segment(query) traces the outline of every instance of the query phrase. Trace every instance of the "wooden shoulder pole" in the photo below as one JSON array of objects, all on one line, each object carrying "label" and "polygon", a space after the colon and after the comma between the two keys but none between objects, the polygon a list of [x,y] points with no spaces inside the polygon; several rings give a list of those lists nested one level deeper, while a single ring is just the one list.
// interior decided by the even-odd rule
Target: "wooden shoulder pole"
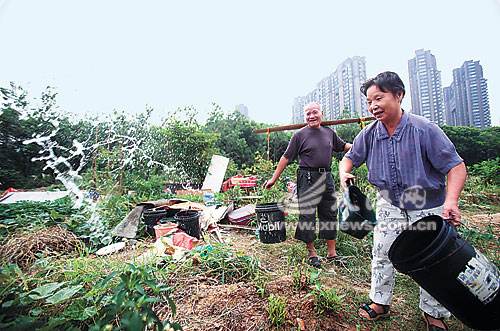
[{"label": "wooden shoulder pole", "polygon": [[[375,120],[375,117],[360,117],[362,118],[342,119],[330,121],[324,121],[320,124],[323,126],[328,126],[341,124],[356,123],[360,123],[368,121]],[[305,127],[307,123],[300,123],[302,124],[297,124],[281,126],[269,128],[259,129],[254,130],[254,133],[267,133],[272,132],[292,130],[296,130]]]}]

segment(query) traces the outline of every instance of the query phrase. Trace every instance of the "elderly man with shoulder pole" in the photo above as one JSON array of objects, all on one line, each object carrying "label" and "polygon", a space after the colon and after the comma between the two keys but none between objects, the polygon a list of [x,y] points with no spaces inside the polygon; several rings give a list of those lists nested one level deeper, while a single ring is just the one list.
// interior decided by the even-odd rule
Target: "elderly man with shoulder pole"
[{"label": "elderly man with shoulder pole", "polygon": [[271,188],[278,179],[288,164],[298,158],[299,164],[297,175],[297,190],[299,210],[299,220],[295,234],[295,238],[304,242],[307,248],[309,265],[320,268],[321,264],[314,245],[314,241],[316,237],[316,211],[319,219],[319,239],[326,239],[328,251],[327,261],[335,261],[339,259],[336,250],[337,220],[336,216],[337,204],[334,184],[330,168],[333,152],[347,152],[352,145],[344,142],[331,128],[321,126],[322,118],[322,113],[320,104],[314,102],[305,106],[304,115],[307,126],[297,131],[293,136],[285,152],[281,158],[273,175],[265,184],[265,188]]}]

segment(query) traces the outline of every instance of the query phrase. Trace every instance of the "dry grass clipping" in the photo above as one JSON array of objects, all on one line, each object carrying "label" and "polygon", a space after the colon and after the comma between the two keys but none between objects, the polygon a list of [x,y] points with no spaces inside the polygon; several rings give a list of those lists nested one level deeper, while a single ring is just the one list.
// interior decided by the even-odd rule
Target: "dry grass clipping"
[{"label": "dry grass clipping", "polygon": [[11,237],[0,249],[0,259],[4,262],[17,263],[21,268],[25,269],[32,265],[38,259],[37,254],[41,253],[47,256],[54,255],[64,254],[73,252],[79,248],[83,247],[83,243],[71,232],[59,226],[53,226],[38,231],[23,235],[19,235]]}]

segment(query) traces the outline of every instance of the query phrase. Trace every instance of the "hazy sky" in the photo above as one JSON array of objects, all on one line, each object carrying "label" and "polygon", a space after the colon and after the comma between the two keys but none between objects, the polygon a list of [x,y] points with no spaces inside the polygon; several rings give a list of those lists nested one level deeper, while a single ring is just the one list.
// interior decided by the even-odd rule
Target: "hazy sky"
[{"label": "hazy sky", "polygon": [[[480,60],[488,83],[492,123],[500,125],[500,0],[425,0],[415,1],[389,0],[229,1],[136,1],[0,0],[0,86],[5,86],[11,81],[21,85],[33,96],[39,96],[42,89],[49,84],[59,91],[58,104],[66,111],[92,114],[109,112],[115,108],[133,113],[142,111],[148,105],[154,107],[157,118],[178,107],[193,105],[202,113],[209,112],[213,101],[229,111],[242,102],[249,107],[250,118],[263,122],[290,123],[293,98],[310,92],[322,78],[330,74],[345,58],[357,55],[366,57],[367,76],[372,76],[382,71],[391,70],[400,73],[409,91],[407,62],[418,48],[429,49],[436,57],[438,68],[442,73],[442,86],[448,86],[452,79],[452,69],[459,67],[467,60]],[[409,108],[409,92],[404,104]]]}]

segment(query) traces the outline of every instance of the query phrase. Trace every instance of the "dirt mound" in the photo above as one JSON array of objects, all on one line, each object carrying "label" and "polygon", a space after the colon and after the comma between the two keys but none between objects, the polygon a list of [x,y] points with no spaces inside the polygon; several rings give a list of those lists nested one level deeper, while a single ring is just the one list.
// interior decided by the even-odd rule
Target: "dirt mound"
[{"label": "dirt mound", "polygon": [[[266,300],[258,296],[253,285],[245,283],[237,283],[233,284],[219,285],[212,286],[205,284],[193,284],[176,289],[174,300],[177,306],[177,313],[175,320],[181,324],[185,330],[253,330],[266,329],[267,321],[266,304]],[[168,310],[164,307],[159,309],[159,314],[161,318],[165,318]]]},{"label": "dirt mound", "polygon": [[14,236],[7,241],[0,249],[0,260],[11,263],[17,263],[21,268],[26,269],[34,263],[40,253],[47,256],[72,253],[80,247],[83,247],[83,243],[71,232],[59,226],[54,226],[27,234]]},{"label": "dirt mound", "polygon": [[311,289],[307,284],[307,278],[301,279],[300,284],[294,284],[293,276],[284,276],[269,282],[266,286],[266,294],[272,294],[286,299],[287,307],[287,324],[285,329],[297,330],[302,323],[306,330],[349,330],[349,325],[345,321],[341,322],[343,319],[341,313],[331,312],[326,312],[320,316],[316,313],[315,298],[311,293]]}]

